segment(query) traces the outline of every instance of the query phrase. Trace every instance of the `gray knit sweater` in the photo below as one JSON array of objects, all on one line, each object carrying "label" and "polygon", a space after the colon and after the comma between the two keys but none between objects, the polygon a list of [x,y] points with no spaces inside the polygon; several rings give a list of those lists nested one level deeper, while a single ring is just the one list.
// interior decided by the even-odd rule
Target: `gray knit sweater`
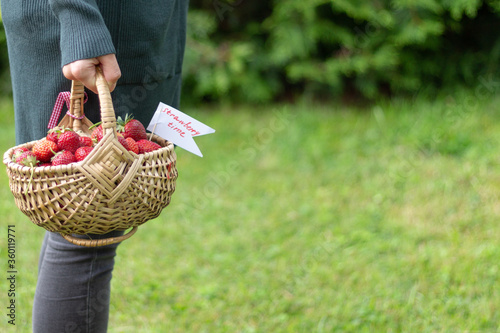
[{"label": "gray knit sweater", "polygon": [[[1,0],[2,13],[7,39],[14,98],[17,143],[21,143],[41,138],[46,135],[48,121],[59,92],[70,90],[71,82],[64,78],[61,70],[62,66],[76,60],[95,57],[115,52],[122,72],[122,77],[112,95],[116,113],[122,116],[126,113],[130,113],[147,125],[160,101],[178,107],[180,96],[181,72],[185,41],[188,0]],[[89,100],[85,105],[85,114],[93,122],[99,121],[98,98],[89,91]]]}]

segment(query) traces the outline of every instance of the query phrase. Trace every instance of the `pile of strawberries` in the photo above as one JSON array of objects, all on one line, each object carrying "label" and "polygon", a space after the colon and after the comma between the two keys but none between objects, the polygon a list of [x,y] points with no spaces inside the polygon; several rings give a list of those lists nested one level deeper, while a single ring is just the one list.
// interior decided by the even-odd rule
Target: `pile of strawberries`
[{"label": "pile of strawberries", "polygon": [[[103,130],[102,125],[96,124],[91,128],[92,132],[90,137],[82,136],[70,129],[57,127],[49,131],[46,137],[38,141],[33,145],[31,150],[25,147],[18,148],[13,152],[12,160],[16,163],[27,166],[34,167],[38,167],[64,165],[81,161],[85,159],[103,137]],[[142,154],[154,151],[162,147],[158,144],[147,139],[147,134],[145,129],[141,122],[127,115],[124,121],[118,116],[117,123],[117,133],[118,141],[128,150],[138,154]]]}]

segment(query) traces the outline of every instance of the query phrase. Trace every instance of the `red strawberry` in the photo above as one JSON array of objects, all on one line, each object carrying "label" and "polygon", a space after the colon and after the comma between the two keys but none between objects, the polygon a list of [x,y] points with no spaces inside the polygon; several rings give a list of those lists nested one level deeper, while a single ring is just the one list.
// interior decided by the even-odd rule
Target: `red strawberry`
[{"label": "red strawberry", "polygon": [[69,150],[73,155],[80,146],[80,137],[76,132],[72,131],[66,131],[59,135],[57,145],[60,151],[64,150]]},{"label": "red strawberry", "polygon": [[129,151],[133,151],[134,153],[139,154],[139,146],[138,146],[136,141],[132,138],[130,137],[125,139],[128,145],[128,149]]},{"label": "red strawberry", "polygon": [[29,149],[25,147],[19,147],[21,148],[16,148],[13,153],[12,157],[12,161],[15,162],[18,157],[23,153],[29,151]]},{"label": "red strawberry", "polygon": [[94,142],[93,141],[90,137],[82,136],[80,136],[80,141],[81,147],[87,146],[88,147],[92,147]]},{"label": "red strawberry", "polygon": [[52,141],[45,139],[43,139],[38,141],[33,145],[32,150],[32,151],[40,162],[49,162],[54,155],[58,150],[58,147],[56,143]]},{"label": "red strawberry", "polygon": [[98,142],[102,139],[103,135],[103,131],[102,124],[98,123],[96,124],[95,124],[89,129],[93,129],[91,135],[91,139],[94,140],[96,141],[94,142]]},{"label": "red strawberry", "polygon": [[147,140],[140,140],[136,142],[139,148],[139,153],[142,154],[149,152],[151,152],[161,148],[162,147],[158,144],[154,142]]},{"label": "red strawberry", "polygon": [[93,147],[85,146],[78,148],[75,153],[75,155],[76,161],[80,161],[84,160],[87,156],[93,149]]},{"label": "red strawberry", "polygon": [[58,153],[54,156],[52,160],[52,164],[53,166],[70,164],[71,163],[76,162],[76,159],[74,155],[70,151],[66,150],[65,150]]},{"label": "red strawberry", "polygon": [[46,163],[42,163],[39,165],[37,166],[40,167],[45,167],[52,166],[52,163],[48,162]]},{"label": "red strawberry", "polygon": [[34,154],[30,151],[26,151],[17,157],[15,162],[22,165],[27,166],[33,167],[38,165],[39,162]]},{"label": "red strawberry", "polygon": [[36,167],[39,163],[34,153],[30,151],[25,151],[27,152],[23,152],[16,160],[16,163],[18,163],[25,166],[31,167],[31,175],[28,184],[25,189],[24,194],[26,195],[28,192],[28,190],[32,181],[34,172],[34,167]]},{"label": "red strawberry", "polygon": [[128,143],[126,139],[119,133],[117,133],[117,138],[120,143],[128,150],[129,150]]},{"label": "red strawberry", "polygon": [[60,134],[62,129],[58,127],[56,127],[48,131],[48,133],[46,137],[47,140],[52,141],[56,143],[57,143],[58,139],[58,137]]},{"label": "red strawberry", "polygon": [[117,118],[117,128],[119,132],[122,132],[125,138],[131,137],[136,141],[143,140],[147,139],[147,134],[144,125],[139,121],[133,118],[127,114],[125,120],[120,117]]}]

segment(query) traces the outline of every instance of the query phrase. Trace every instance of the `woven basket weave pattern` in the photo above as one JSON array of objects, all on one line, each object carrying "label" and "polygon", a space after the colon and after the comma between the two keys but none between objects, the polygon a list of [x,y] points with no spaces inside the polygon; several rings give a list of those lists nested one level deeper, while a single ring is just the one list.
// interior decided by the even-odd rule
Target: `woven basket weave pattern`
[{"label": "woven basket weave pattern", "polygon": [[[151,219],[156,218],[170,202],[178,174],[176,167],[176,157],[173,144],[157,136],[153,136],[152,140],[163,147],[153,152],[140,155],[127,151],[116,138],[116,120],[108,87],[100,72],[98,78],[98,87],[104,136],[88,156],[81,162],[58,166],[32,168],[20,165],[11,161],[14,150],[22,146],[32,149],[33,142],[11,148],[4,155],[10,187],[18,207],[33,223],[50,231],[66,234],[103,234],[115,230],[123,230],[140,225]],[[79,115],[83,105],[83,85],[74,85],[72,92],[72,101],[70,112],[75,115]],[[60,121],[81,133],[89,133],[88,122],[67,118]],[[106,245],[105,241],[100,240],[99,244],[79,244],[90,246]],[[32,172],[34,176],[30,182]]]}]

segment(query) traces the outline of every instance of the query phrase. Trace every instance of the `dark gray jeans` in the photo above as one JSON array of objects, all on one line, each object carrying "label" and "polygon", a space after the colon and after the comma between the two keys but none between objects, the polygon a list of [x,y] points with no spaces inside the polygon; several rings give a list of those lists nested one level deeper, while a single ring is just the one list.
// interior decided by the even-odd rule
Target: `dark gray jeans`
[{"label": "dark gray jeans", "polygon": [[[92,248],[73,245],[56,233],[46,232],[41,251],[39,265],[39,273],[33,308],[33,333],[99,333],[107,331],[109,313],[110,291],[110,285],[116,252],[118,244]],[[103,238],[124,234],[120,230],[104,235],[95,235],[91,238]]]}]

